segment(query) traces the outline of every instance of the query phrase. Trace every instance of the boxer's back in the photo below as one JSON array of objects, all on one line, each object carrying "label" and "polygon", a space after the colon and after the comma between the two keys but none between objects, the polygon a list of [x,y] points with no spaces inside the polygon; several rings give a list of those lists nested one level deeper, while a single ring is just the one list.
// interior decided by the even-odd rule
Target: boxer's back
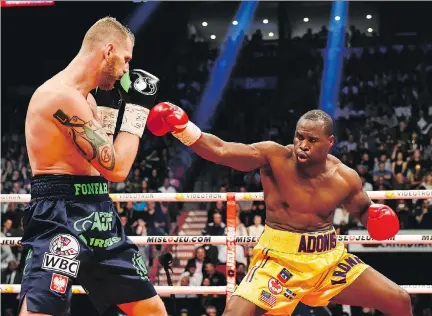
[{"label": "boxer's back", "polygon": [[33,175],[44,174],[61,174],[84,175],[99,175],[96,169],[93,168],[90,163],[85,160],[71,141],[59,128],[55,121],[53,115],[56,111],[61,100],[67,94],[79,93],[78,91],[61,83],[61,79],[57,75],[40,86],[33,95],[28,107],[27,115],[25,125],[26,144]]}]

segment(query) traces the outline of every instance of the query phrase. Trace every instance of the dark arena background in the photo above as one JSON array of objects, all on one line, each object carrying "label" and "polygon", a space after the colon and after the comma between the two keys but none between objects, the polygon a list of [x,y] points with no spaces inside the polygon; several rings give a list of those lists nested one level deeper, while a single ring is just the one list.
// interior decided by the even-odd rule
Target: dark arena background
[{"label": "dark arena background", "polygon": [[[401,227],[397,237],[414,238],[412,243],[364,244],[352,243],[348,235],[367,235],[366,229],[341,206],[335,210],[333,223],[339,235],[345,235],[348,250],[400,285],[413,285],[411,295],[414,316],[432,316],[432,268],[432,219],[432,30],[430,26],[431,3],[410,1],[402,2],[323,2],[319,1],[287,2],[151,2],[118,2],[2,1],[1,16],[1,239],[1,316],[17,315],[17,299],[27,250],[10,238],[23,236],[22,219],[30,189],[31,170],[26,149],[24,122],[29,101],[36,88],[67,65],[78,52],[85,33],[98,18],[111,16],[128,25],[137,37],[130,68],[143,68],[162,79],[156,102],[167,100],[182,107],[202,130],[211,132],[227,141],[250,143],[271,140],[284,144],[292,144],[296,121],[306,111],[320,107],[335,119],[336,142],[332,153],[361,176],[364,190],[375,194],[374,202],[390,205],[397,213]],[[204,161],[171,136],[156,137],[146,130],[141,141],[138,156],[125,182],[108,184],[110,193],[116,194],[115,205],[127,235],[146,242],[138,243],[154,286],[167,286],[167,278],[157,257],[168,252],[173,253],[172,278],[175,286],[224,286],[240,282],[247,272],[254,244],[238,238],[239,245],[211,243],[233,232],[226,228],[235,223],[235,236],[250,236],[250,242],[261,234],[266,221],[259,170],[245,173]],[[218,294],[196,294],[192,291],[175,292],[176,316],[222,315],[226,300],[225,291]],[[381,315],[380,311],[332,304],[325,308],[313,308],[300,304],[293,315]],[[72,295],[71,315],[98,315],[85,293]],[[167,310],[173,315],[169,289],[162,293]],[[239,202],[226,202],[226,192],[238,192]],[[124,194],[134,194],[139,201],[121,202]],[[158,202],[158,193],[172,197],[172,202]],[[119,309],[111,309],[106,315],[124,315]],[[232,267],[234,258],[227,256],[235,248],[236,268]],[[202,236],[188,239],[168,236]]]}]

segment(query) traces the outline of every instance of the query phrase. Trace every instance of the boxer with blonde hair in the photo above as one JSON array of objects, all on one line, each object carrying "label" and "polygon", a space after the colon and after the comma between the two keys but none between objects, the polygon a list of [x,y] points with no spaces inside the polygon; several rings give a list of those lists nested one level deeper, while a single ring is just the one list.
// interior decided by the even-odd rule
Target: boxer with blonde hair
[{"label": "boxer with blonde hair", "polygon": [[[131,31],[113,18],[107,17],[96,22],[86,33],[80,51],[67,67],[42,84],[34,93],[29,104],[25,126],[25,132],[30,164],[32,168],[31,199],[25,211],[23,245],[28,248],[19,302],[20,316],[35,315],[66,315],[70,314],[71,290],[74,279],[83,287],[100,314],[117,305],[128,315],[167,315],[164,305],[150,281],[145,263],[137,247],[126,236],[108,191],[108,181],[121,182],[126,178],[135,159],[141,137],[144,131],[149,110],[154,104],[160,79],[141,69],[129,70],[135,40]],[[120,107],[125,103],[125,108],[117,137],[113,141]]]}]

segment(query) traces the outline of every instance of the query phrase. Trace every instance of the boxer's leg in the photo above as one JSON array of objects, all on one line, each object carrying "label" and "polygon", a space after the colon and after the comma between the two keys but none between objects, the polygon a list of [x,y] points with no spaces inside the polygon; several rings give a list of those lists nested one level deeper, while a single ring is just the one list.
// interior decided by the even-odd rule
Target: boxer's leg
[{"label": "boxer's leg", "polygon": [[239,296],[232,296],[228,302],[224,312],[222,316],[236,316],[240,314],[244,316],[259,316],[264,315],[267,311],[257,306],[251,302]]},{"label": "boxer's leg", "polygon": [[369,267],[358,276],[356,280],[331,300],[331,302],[344,305],[358,306],[376,309],[387,315],[398,316],[412,316],[411,300],[409,295],[406,291],[377,271],[370,267]]},{"label": "boxer's leg", "polygon": [[135,302],[120,304],[117,306],[121,309],[129,316],[147,315],[148,316],[167,316],[167,312],[166,312],[164,304],[159,296],[155,296],[148,299],[142,300]]},{"label": "boxer's leg", "polygon": [[23,303],[21,307],[21,309],[19,313],[19,316],[53,316],[53,315],[38,313],[31,312],[27,311],[27,306],[26,297],[24,297]]},{"label": "boxer's leg", "polygon": [[145,261],[136,245],[127,237],[116,211],[112,202],[102,202],[81,204],[75,203],[75,208],[88,209],[90,205],[103,215],[105,226],[101,222],[93,225],[100,228],[87,232],[88,245],[93,251],[93,260],[86,268],[81,270],[78,280],[86,290],[91,301],[101,315],[111,308],[116,305],[129,316],[142,315],[166,316],[165,306],[156,291],[149,278]]},{"label": "boxer's leg", "polygon": [[[18,306],[20,316],[33,315],[64,315],[70,311],[71,290],[73,273],[71,271],[79,271],[71,268],[70,263],[79,261],[72,258],[66,258],[61,251],[65,250],[76,251],[76,256],[79,256],[79,250],[78,239],[70,235],[62,221],[57,226],[55,222],[48,222],[44,217],[45,213],[49,212],[46,218],[54,218],[64,217],[65,212],[64,201],[59,199],[39,199],[30,203],[23,220],[26,224],[26,233],[23,238],[22,243],[28,250],[25,260]],[[31,218],[30,223],[24,219]],[[64,239],[64,243],[59,242]]]}]

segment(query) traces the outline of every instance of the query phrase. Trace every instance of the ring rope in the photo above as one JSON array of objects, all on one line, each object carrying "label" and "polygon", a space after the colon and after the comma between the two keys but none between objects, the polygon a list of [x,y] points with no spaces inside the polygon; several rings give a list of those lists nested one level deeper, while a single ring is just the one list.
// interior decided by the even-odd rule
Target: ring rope
[{"label": "ring rope", "polygon": [[[226,295],[226,286],[155,286],[156,291],[159,295],[163,296],[171,294],[193,294],[204,295],[213,294]],[[400,287],[404,289],[411,294],[432,294],[432,285],[401,285]],[[0,284],[0,292],[3,294],[19,294],[22,285],[5,284]],[[81,286],[72,285],[72,294],[87,294]]]},{"label": "ring rope", "polygon": [[[213,192],[201,193],[198,192],[194,193],[131,193],[109,194],[112,200],[121,202],[134,201],[184,202],[204,202],[227,201],[229,196],[233,195],[235,201],[260,201],[264,200],[264,196],[263,192],[241,192],[225,193]],[[428,199],[432,198],[432,190],[395,190],[391,191],[365,191],[371,199]],[[0,194],[0,202],[21,202],[25,203],[31,200],[31,194]]]},{"label": "ring rope", "polygon": [[[197,244],[197,238],[204,238],[202,243],[227,244],[226,259],[226,270],[227,286],[223,287],[155,287],[157,292],[161,295],[170,294],[226,294],[227,302],[234,292],[236,284],[235,253],[236,243],[257,243],[256,239],[248,241],[249,236],[236,236],[236,201],[264,201],[264,192],[249,192],[245,193],[235,192],[227,193],[136,193],[110,194],[111,200],[120,202],[131,201],[189,202],[204,202],[227,201],[227,236],[183,236],[171,237],[149,236],[130,236],[131,240],[137,244],[169,243],[182,244]],[[374,241],[369,236],[357,235],[338,236],[338,240],[347,243],[362,243],[372,244],[395,243],[412,243],[429,244],[432,236],[412,235],[398,235],[386,241]],[[372,200],[380,199],[432,199],[432,190],[394,190],[392,191],[365,191]],[[0,194],[0,202],[30,202],[31,194]],[[404,286],[409,293],[432,293],[432,285],[410,285]],[[1,293],[19,293],[20,285],[0,285]],[[1,238],[1,243],[19,243],[20,238]],[[73,293],[78,294],[85,293],[81,286],[73,286]],[[218,293],[202,293],[200,288],[204,291],[214,291]]]},{"label": "ring rope", "polygon": [[[183,245],[207,244],[222,245],[226,245],[228,238],[227,236],[128,236],[129,239],[137,245],[151,245],[160,244]],[[375,244],[379,245],[386,244],[432,244],[432,235],[397,235],[391,239],[379,241],[373,239],[368,235],[337,235],[337,241],[347,244]],[[258,243],[259,237],[251,236],[235,236],[234,240],[236,244],[251,245]],[[0,237],[0,244],[3,245],[13,246],[21,244],[21,237]]]}]

